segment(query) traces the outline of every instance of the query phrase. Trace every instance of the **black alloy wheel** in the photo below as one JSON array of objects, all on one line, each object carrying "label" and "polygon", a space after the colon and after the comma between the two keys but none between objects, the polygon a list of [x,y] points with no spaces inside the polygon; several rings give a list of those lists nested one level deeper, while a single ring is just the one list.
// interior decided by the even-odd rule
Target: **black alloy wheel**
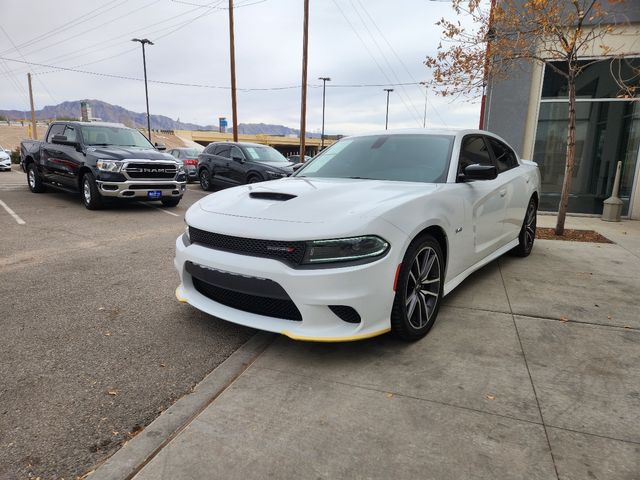
[{"label": "black alloy wheel", "polygon": [[444,264],[442,250],[439,243],[432,236],[427,234],[419,237],[410,245],[404,257],[399,273],[391,319],[391,330],[394,335],[403,340],[414,341],[424,337],[432,327],[435,322],[442,298],[444,282]]},{"label": "black alloy wheel", "polygon": [[211,191],[212,189],[211,179],[208,170],[204,169],[200,171],[199,176],[200,185],[203,190],[207,191]]},{"label": "black alloy wheel", "polygon": [[525,216],[518,239],[519,241],[518,245],[512,250],[513,254],[520,257],[525,257],[530,254],[534,244],[536,232],[537,218],[537,204],[534,198],[531,198],[527,208]]}]

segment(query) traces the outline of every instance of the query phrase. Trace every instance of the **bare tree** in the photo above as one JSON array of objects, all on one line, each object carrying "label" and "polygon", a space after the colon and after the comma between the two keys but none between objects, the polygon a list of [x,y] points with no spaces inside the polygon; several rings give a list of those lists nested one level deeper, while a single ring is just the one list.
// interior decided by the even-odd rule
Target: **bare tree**
[{"label": "bare tree", "polygon": [[[566,164],[555,232],[558,236],[563,234],[575,162],[576,140],[576,80],[587,67],[598,60],[584,61],[584,57],[602,57],[621,58],[619,54],[607,45],[609,37],[619,33],[618,25],[608,9],[612,4],[624,4],[628,0],[492,0],[490,10],[484,9],[482,0],[451,0],[456,15],[467,15],[474,21],[475,29],[465,28],[460,22],[443,19],[436,23],[443,31],[443,39],[434,56],[428,56],[425,63],[433,72],[433,84],[441,95],[477,96],[484,92],[488,79],[495,81],[506,77],[510,71],[521,66],[523,61],[542,63],[566,80],[568,96],[568,125],[566,143]],[[624,92],[630,93],[628,82],[616,75],[612,68],[612,74]]]}]

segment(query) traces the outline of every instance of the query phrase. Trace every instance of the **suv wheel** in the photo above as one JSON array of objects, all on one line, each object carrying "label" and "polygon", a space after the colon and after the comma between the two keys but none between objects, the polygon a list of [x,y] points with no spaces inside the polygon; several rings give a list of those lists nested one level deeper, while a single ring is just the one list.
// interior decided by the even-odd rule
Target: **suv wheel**
[{"label": "suv wheel", "polygon": [[86,208],[90,210],[95,210],[103,208],[103,199],[98,190],[95,178],[92,173],[88,172],[83,175],[81,182],[81,191],[83,202]]},{"label": "suv wheel", "polygon": [[200,171],[199,175],[200,185],[203,190],[207,191],[211,191],[212,189],[211,179],[208,170],[204,169]]},{"label": "suv wheel", "polygon": [[36,193],[41,193],[45,191],[45,187],[35,167],[35,163],[30,163],[27,167],[27,173],[28,185],[31,192]]}]

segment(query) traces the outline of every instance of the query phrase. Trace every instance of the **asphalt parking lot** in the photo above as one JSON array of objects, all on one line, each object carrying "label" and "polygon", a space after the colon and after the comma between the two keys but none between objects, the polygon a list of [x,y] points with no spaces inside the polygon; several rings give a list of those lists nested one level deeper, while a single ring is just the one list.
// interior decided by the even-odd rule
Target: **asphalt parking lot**
[{"label": "asphalt parking lot", "polygon": [[0,479],[27,478],[75,478],[112,453],[192,387],[252,336],[253,331],[209,317],[176,301],[173,294],[179,280],[173,266],[174,240],[184,229],[183,217],[187,208],[205,194],[193,183],[177,208],[164,208],[159,204],[129,203],[98,211],[86,211],[79,197],[53,191],[34,195],[27,189],[25,175],[18,171],[0,173],[0,385]]}]

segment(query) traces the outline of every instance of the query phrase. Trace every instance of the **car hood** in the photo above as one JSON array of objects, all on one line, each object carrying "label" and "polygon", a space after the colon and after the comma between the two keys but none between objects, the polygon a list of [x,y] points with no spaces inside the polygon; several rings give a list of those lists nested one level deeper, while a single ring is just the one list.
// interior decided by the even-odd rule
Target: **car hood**
[{"label": "car hood", "polygon": [[370,217],[382,215],[386,211],[396,207],[417,197],[428,195],[439,188],[436,184],[390,181],[351,179],[337,179],[292,177],[279,180],[242,186],[220,191],[203,199],[198,202],[199,208],[207,212],[230,216],[303,223],[322,223],[347,217]]},{"label": "car hood", "polygon": [[4,152],[0,152],[0,159],[5,160],[10,159],[10,155]]},{"label": "car hood", "polygon": [[98,146],[94,147],[86,147],[86,153],[101,158],[117,160],[130,159],[136,159],[159,160],[176,162],[175,158],[168,154],[160,152],[154,149],[134,148],[128,147],[106,146]]}]

